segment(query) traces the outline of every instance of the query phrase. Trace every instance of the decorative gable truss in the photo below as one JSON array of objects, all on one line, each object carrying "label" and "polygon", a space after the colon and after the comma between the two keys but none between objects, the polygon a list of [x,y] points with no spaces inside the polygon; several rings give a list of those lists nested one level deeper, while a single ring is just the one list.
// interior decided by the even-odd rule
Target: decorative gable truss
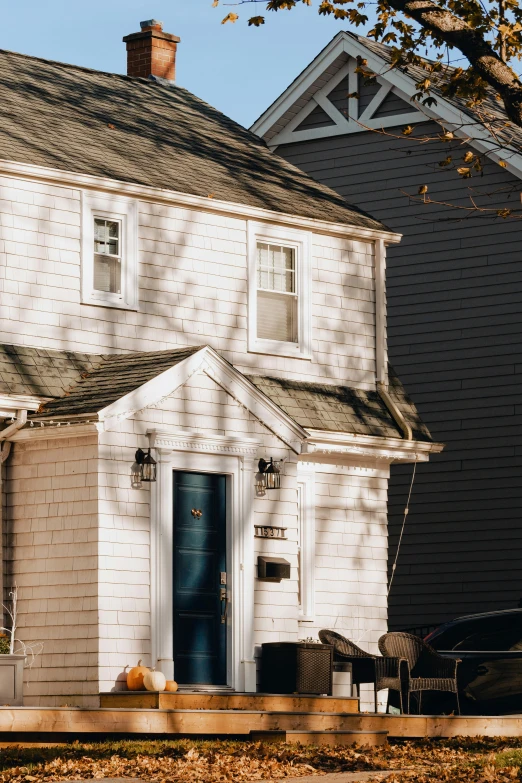
[{"label": "decorative gable truss", "polygon": [[375,82],[369,84],[356,70],[357,62],[352,56],[321,88],[314,92],[306,103],[268,143],[272,149],[283,144],[320,139],[328,137],[396,126],[426,120],[426,116],[400,95],[396,88],[382,76],[378,76]]}]

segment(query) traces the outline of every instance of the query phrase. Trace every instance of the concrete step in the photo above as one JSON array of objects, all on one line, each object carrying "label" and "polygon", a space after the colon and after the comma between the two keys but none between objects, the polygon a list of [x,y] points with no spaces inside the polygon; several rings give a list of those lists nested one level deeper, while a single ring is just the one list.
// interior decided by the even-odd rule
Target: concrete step
[{"label": "concrete step", "polygon": [[100,707],[111,709],[175,709],[198,710],[248,710],[274,712],[346,713],[354,714],[358,712],[358,698],[353,698],[290,694],[273,694],[251,693],[182,691],[177,693],[137,691],[120,691],[100,694]]},{"label": "concrete step", "polygon": [[250,731],[251,740],[270,743],[279,742],[298,743],[303,745],[332,746],[339,745],[350,746],[354,745],[375,747],[383,745],[387,742],[388,730],[372,731],[340,730],[333,731],[305,730],[293,730],[281,731],[274,730],[270,731]]}]

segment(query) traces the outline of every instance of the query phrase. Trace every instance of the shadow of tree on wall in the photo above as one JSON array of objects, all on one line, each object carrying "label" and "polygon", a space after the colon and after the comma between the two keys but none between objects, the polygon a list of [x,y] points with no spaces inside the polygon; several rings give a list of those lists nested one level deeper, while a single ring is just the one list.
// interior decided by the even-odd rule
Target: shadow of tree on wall
[{"label": "shadow of tree on wall", "polygon": [[0,134],[0,158],[103,177],[290,213],[307,217],[381,228],[378,223],[361,210],[347,206],[343,198],[269,151],[262,140],[182,88],[164,81],[132,78],[55,63],[8,52],[0,52],[0,93],[3,119]]}]

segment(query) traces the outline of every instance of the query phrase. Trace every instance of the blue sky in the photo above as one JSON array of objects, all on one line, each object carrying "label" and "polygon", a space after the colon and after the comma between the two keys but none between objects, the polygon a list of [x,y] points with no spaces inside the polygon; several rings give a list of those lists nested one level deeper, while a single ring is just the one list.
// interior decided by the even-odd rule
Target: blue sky
[{"label": "blue sky", "polygon": [[[91,0],[84,2],[73,0],[21,0],[13,2],[3,1],[0,47],[28,54],[113,72],[125,73],[125,46],[121,40],[124,35],[138,31],[140,20],[154,18],[164,21],[164,30],[182,37],[178,52],[177,82],[244,125],[250,125],[343,26],[340,22],[317,15],[318,0],[313,0],[313,8],[302,6],[293,11],[268,14],[267,24],[260,29],[249,28],[243,23],[221,25],[220,21],[228,10],[238,11],[221,0],[220,8],[212,9],[212,0]],[[239,10],[246,19],[251,6]]]}]

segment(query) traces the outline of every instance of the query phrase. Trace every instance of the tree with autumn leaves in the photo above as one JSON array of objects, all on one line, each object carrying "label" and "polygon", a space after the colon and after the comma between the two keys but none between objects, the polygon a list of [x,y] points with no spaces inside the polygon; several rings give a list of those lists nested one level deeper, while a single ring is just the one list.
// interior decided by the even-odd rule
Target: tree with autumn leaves
[{"label": "tree with autumn leaves", "polygon": [[[394,67],[422,66],[425,74],[418,84],[420,101],[434,100],[429,93],[434,86],[449,97],[460,96],[473,108],[480,104],[489,92],[502,104],[509,119],[522,128],[522,82],[513,67],[513,63],[522,58],[522,9],[516,0],[377,0],[375,6],[377,22],[367,35],[391,47]],[[366,24],[368,7],[375,4],[370,0],[319,0],[318,11],[322,15],[331,15],[356,27]],[[311,7],[311,0],[214,0],[214,7],[224,4],[252,8],[261,2],[267,12],[292,11],[300,2]],[[447,69],[450,50],[458,50],[468,60],[468,67]],[[259,26],[265,23],[265,16],[255,14],[246,18],[250,26]],[[241,12],[239,7],[237,12],[228,12],[222,23],[238,21]],[[433,55],[429,62],[422,58],[421,53],[428,48]]]},{"label": "tree with autumn leaves", "polygon": [[[376,23],[366,35],[388,46],[391,54],[391,66],[415,75],[417,92],[412,99],[427,106],[436,104],[438,96],[460,99],[470,112],[461,129],[442,127],[441,132],[429,137],[411,126],[404,127],[398,136],[385,130],[373,129],[377,133],[396,138],[410,136],[413,143],[424,144],[430,141],[446,142],[451,150],[438,163],[441,168],[449,167],[465,181],[476,175],[482,176],[486,159],[493,157],[502,168],[508,166],[502,156],[517,131],[512,125],[522,127],[522,82],[512,65],[522,58],[522,11],[517,0],[375,0],[318,0],[319,15],[330,15],[355,27],[366,25],[368,8],[375,5]],[[469,205],[447,204],[430,199],[426,185],[421,185],[416,196],[408,195],[423,202],[456,208],[461,214],[481,213],[506,218],[522,218],[522,210],[504,207],[498,208],[479,206],[475,192],[468,195]],[[238,10],[228,12],[221,23],[235,22],[240,18],[242,6],[250,9],[262,2],[267,12],[291,11],[300,3],[312,7],[312,0],[215,0],[213,6],[235,6]],[[466,133],[473,124],[482,125],[490,132],[491,143],[488,153],[461,148],[467,142]],[[365,59],[358,58],[357,71],[365,81],[372,81],[377,76],[368,69]],[[453,50],[458,50],[468,62],[467,67],[451,67],[450,62]],[[249,26],[259,27],[265,23],[265,15],[245,15]]]}]

